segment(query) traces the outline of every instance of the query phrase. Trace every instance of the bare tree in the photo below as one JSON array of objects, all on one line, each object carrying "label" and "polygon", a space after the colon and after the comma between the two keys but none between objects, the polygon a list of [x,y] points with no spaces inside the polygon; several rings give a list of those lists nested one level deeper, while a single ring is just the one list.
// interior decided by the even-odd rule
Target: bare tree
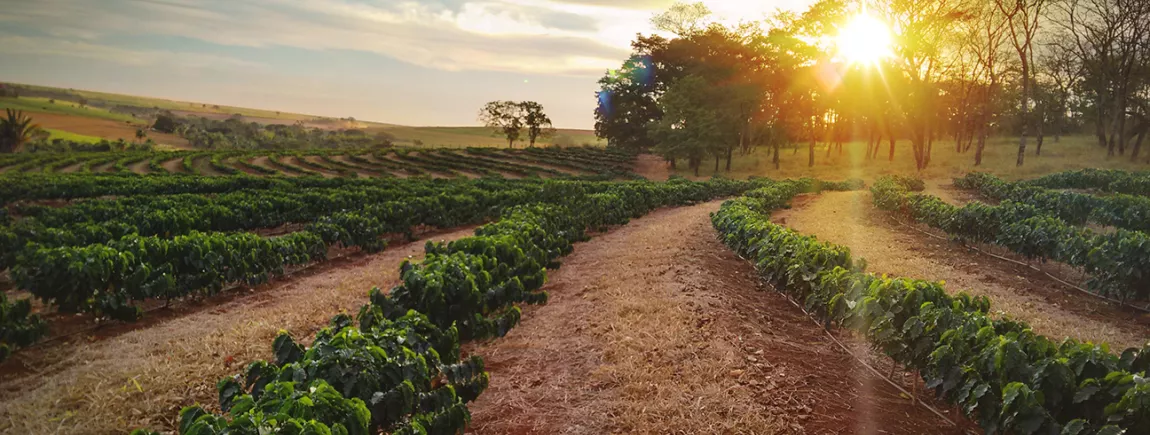
[{"label": "bare tree", "polygon": [[1005,16],[1010,37],[1009,39],[1019,57],[1021,89],[1020,98],[1020,129],[1019,147],[1016,165],[1023,166],[1029,125],[1030,121],[1032,77],[1031,70],[1034,66],[1033,47],[1043,9],[1047,0],[994,0],[999,11]]},{"label": "bare tree", "polygon": [[1140,98],[1145,99],[1149,59],[1146,47],[1150,38],[1150,2],[1143,0],[1065,0],[1058,3],[1058,16],[1051,22],[1058,23],[1069,37],[1072,50],[1082,68],[1084,90],[1093,110],[1095,130],[1099,145],[1106,148],[1108,155],[1124,154],[1131,130],[1126,127],[1131,107],[1138,108]]}]

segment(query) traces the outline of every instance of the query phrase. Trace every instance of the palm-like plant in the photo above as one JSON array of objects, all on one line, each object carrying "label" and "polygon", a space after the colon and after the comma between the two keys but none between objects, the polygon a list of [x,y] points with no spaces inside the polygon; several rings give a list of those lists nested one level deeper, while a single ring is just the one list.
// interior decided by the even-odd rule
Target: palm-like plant
[{"label": "palm-like plant", "polygon": [[21,111],[6,109],[6,116],[0,119],[0,153],[9,153],[17,151],[20,147],[31,140],[40,129],[39,125],[32,123],[32,119]]},{"label": "palm-like plant", "polygon": [[137,128],[136,132],[135,133],[135,137],[137,141],[142,141],[147,138],[147,131],[143,128]]}]

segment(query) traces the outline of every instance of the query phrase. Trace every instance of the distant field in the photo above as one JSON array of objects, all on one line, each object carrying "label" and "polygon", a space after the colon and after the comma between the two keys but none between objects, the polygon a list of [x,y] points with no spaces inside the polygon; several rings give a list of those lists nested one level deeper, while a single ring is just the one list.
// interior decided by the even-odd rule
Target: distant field
[{"label": "distant field", "polygon": [[[28,111],[28,115],[32,118],[33,122],[44,128],[62,133],[67,133],[89,138],[114,140],[123,139],[130,141],[135,140],[135,133],[140,124],[131,124],[126,122],[94,117],[55,113]],[[166,134],[152,131],[147,134],[158,144],[165,145],[175,148],[185,148],[189,146],[187,140],[172,134]]]},{"label": "distant field", "polygon": [[129,122],[135,124],[146,124],[145,120],[137,119],[128,114],[114,113],[102,108],[86,107],[81,107],[74,102],[57,100],[53,103],[49,103],[49,98],[21,97],[19,98],[0,98],[0,110],[9,108],[17,110],[64,115],[71,115],[92,118],[104,119],[114,121]]},{"label": "distant field", "polygon": [[[454,148],[472,146],[497,147],[507,147],[506,139],[492,135],[492,130],[484,127],[416,127],[389,125],[380,127],[368,127],[369,132],[383,131],[394,135],[400,144],[413,146],[415,140],[420,140],[425,147],[450,147]],[[586,130],[560,129],[555,137],[539,141],[539,144],[552,144],[557,137],[566,136],[572,138],[572,144],[579,145],[587,144],[596,145],[605,145],[605,141],[598,140],[592,131]],[[526,147],[527,141],[522,139],[515,143],[516,148]]]},{"label": "distant field", "polygon": [[87,142],[92,143],[99,142],[102,138],[93,136],[83,135],[61,130],[45,128],[45,129],[49,134],[50,139],[59,139],[77,142]]},{"label": "distant field", "polygon": [[307,120],[316,118],[316,116],[293,113],[279,112],[272,110],[265,110],[192,102],[170,100],[166,99],[91,91],[68,89],[31,85],[21,85],[35,90],[67,92],[81,96],[91,100],[100,100],[105,101],[111,105],[120,105],[171,110],[179,110],[226,114],[230,115],[238,113],[244,116],[271,118],[290,120]]},{"label": "distant field", "polygon": [[[108,125],[93,126],[89,121],[94,119],[125,122],[135,125],[147,124],[146,120],[134,118],[127,114],[115,113],[103,108],[80,108],[76,103],[65,98],[85,98],[94,104],[105,106],[131,106],[140,108],[169,110],[180,116],[199,116],[221,120],[239,113],[246,122],[266,124],[292,124],[301,120],[309,127],[329,129],[364,128],[370,133],[386,132],[394,136],[397,145],[410,146],[435,147],[459,148],[468,147],[507,147],[506,140],[492,134],[490,129],[478,126],[460,127],[428,126],[417,127],[358,120],[354,123],[326,117],[287,112],[190,102],[81,90],[66,89],[32,85],[19,85],[37,92],[61,94],[53,105],[45,97],[0,98],[0,109],[9,108],[28,111],[43,127],[89,136],[111,139],[134,137],[134,126],[112,127]],[[538,141],[539,146],[553,144],[562,138],[566,145],[606,145],[605,141],[598,139],[591,130],[559,129],[555,137]],[[149,135],[159,143],[178,148],[188,147],[186,140],[172,135],[165,135],[153,132]],[[45,125],[35,113],[63,115],[77,119],[70,120],[52,116],[51,125]],[[516,142],[515,148],[523,148],[527,143],[525,139]]]}]

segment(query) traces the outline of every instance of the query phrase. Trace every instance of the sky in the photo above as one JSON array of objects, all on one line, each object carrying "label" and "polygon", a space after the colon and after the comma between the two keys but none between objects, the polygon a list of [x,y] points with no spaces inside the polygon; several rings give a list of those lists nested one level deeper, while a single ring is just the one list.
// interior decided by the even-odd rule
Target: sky
[{"label": "sky", "polygon": [[[629,43],[637,33],[651,34],[649,17],[673,4],[673,0],[442,0],[418,1],[354,0],[0,0],[0,81],[55,86],[200,102],[410,125],[476,125],[477,112],[485,102],[495,100],[533,100],[541,103],[558,128],[592,128],[597,80],[629,56]],[[705,2],[722,20],[758,20],[779,8],[798,9],[810,0],[709,0]]]}]

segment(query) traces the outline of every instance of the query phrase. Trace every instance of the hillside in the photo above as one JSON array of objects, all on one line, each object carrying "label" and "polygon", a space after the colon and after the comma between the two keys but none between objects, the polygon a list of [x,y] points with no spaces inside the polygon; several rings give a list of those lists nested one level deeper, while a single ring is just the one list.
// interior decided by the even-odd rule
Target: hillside
[{"label": "hillside", "polygon": [[[136,128],[149,125],[159,111],[170,111],[180,116],[196,116],[221,120],[238,114],[243,121],[264,124],[290,124],[301,123],[308,127],[327,129],[364,129],[369,133],[385,132],[393,136],[396,145],[457,148],[479,146],[492,147],[507,146],[505,140],[492,134],[491,130],[480,126],[408,126],[350,118],[336,118],[263,109],[230,106],[201,102],[178,101],[159,98],[21,84],[0,84],[0,88],[17,89],[19,97],[0,96],[0,109],[13,109],[26,111],[42,127],[70,134],[111,140],[132,138]],[[558,129],[557,134],[543,144],[584,145],[605,145],[591,130],[569,129]],[[165,135],[152,132],[148,135],[164,148],[183,149],[189,148],[187,141],[174,135]],[[58,133],[55,137],[67,137]]]}]

